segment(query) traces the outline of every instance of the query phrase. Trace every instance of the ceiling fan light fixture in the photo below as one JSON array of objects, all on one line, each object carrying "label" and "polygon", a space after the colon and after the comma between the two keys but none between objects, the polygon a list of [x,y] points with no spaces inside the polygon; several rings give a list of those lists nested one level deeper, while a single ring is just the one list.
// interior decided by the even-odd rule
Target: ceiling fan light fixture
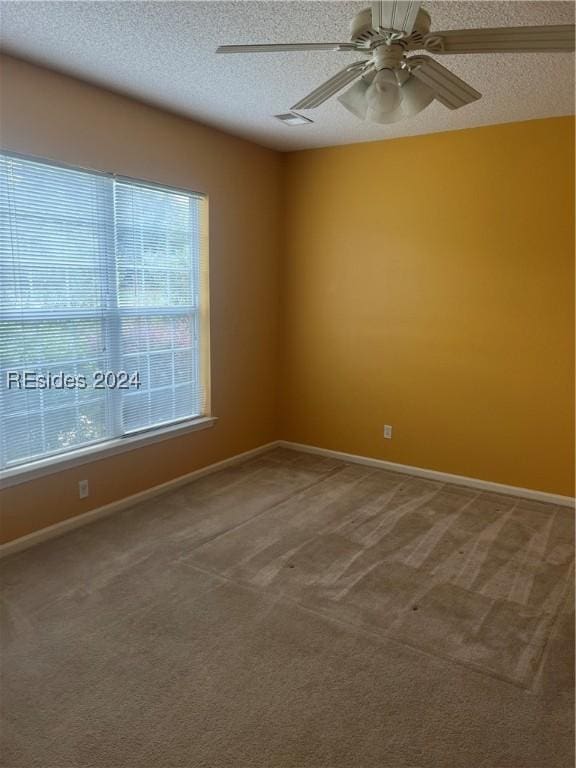
[{"label": "ceiling fan light fixture", "polygon": [[406,81],[402,87],[402,99],[401,106],[402,116],[406,118],[417,114],[425,109],[431,104],[435,97],[434,92],[426,85],[410,74]]},{"label": "ceiling fan light fixture", "polygon": [[376,73],[371,80],[365,77],[358,81],[342,95],[337,98],[345,108],[361,120],[381,124],[394,123],[412,116],[424,110],[434,99],[434,92],[424,84],[415,78],[406,70],[397,70],[383,69]]},{"label": "ceiling fan light fixture", "polygon": [[366,93],[370,85],[369,79],[361,78],[342,94],[337,99],[346,109],[361,120],[366,120],[367,106]]},{"label": "ceiling fan light fixture", "polygon": [[368,112],[388,113],[393,111],[399,106],[401,101],[400,86],[395,70],[389,69],[382,69],[377,71],[365,94]]}]

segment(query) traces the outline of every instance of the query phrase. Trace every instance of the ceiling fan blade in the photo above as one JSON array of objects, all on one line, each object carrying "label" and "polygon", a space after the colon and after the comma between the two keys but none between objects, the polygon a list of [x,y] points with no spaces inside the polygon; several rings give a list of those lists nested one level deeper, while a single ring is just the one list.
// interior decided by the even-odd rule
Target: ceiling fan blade
[{"label": "ceiling fan blade", "polygon": [[262,53],[296,51],[352,51],[357,49],[356,43],[329,43],[299,43],[277,44],[234,45],[226,45],[220,46],[216,49],[216,53],[224,54],[237,53]]},{"label": "ceiling fan blade", "polygon": [[358,61],[345,68],[332,77],[291,107],[291,110],[305,109],[309,109],[317,107],[348,84],[361,75],[368,69],[372,67],[372,63],[365,61]]},{"label": "ceiling fan blade", "polygon": [[411,71],[412,75],[430,88],[433,92],[436,99],[450,109],[457,109],[481,98],[481,94],[445,67],[427,56],[408,58],[409,64],[417,64]]},{"label": "ceiling fan blade", "polygon": [[421,3],[414,0],[379,0],[381,1],[372,3],[372,27],[377,31],[381,29],[392,30],[399,32],[404,32],[409,35],[413,30],[416,19]]},{"label": "ceiling fan blade", "polygon": [[575,47],[575,29],[573,25],[552,25],[546,26],[505,27],[486,29],[452,30],[431,33],[424,38],[424,46],[427,51],[437,54],[529,52],[552,52],[573,51]]}]

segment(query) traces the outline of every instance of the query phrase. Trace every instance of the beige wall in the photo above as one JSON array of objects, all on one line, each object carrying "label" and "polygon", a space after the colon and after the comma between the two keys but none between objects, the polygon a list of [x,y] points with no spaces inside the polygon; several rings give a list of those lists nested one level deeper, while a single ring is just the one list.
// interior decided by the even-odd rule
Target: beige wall
[{"label": "beige wall", "polygon": [[[286,249],[282,282],[285,308],[282,407],[282,437],[302,443],[564,495],[574,494],[574,118],[559,118],[294,153],[286,158]],[[383,424],[394,426],[393,440],[383,440]]]},{"label": "beige wall", "polygon": [[[212,389],[213,414],[220,418],[215,428],[189,434],[0,491],[3,540],[7,540],[137,492],[276,438],[276,380],[278,345],[278,298],[281,163],[277,153],[53,72],[3,56],[0,95],[0,143],[3,148],[81,166],[118,173],[207,193],[210,201],[210,246]],[[92,495],[87,500],[78,499],[77,480],[88,478]]]}]

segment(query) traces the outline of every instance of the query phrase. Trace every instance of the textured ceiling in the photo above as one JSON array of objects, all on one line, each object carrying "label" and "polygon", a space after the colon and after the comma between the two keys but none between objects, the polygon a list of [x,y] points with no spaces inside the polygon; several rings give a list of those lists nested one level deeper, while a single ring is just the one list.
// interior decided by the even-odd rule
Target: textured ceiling
[{"label": "textured ceiling", "polygon": [[[20,0],[1,3],[0,43],[6,52],[36,62],[282,150],[367,141],[520,120],[574,113],[574,54],[523,54],[444,56],[441,61],[483,94],[482,100],[452,112],[436,102],[419,115],[395,125],[381,126],[362,123],[344,110],[334,98],[306,114],[315,120],[314,124],[288,128],[271,116],[284,111],[347,63],[359,59],[356,53],[319,52],[216,56],[215,49],[220,44],[349,40],[349,22],[368,2],[281,1],[190,2],[107,2],[49,2]],[[453,0],[423,4],[432,16],[432,30],[487,26],[574,23],[573,2],[481,2]]]}]

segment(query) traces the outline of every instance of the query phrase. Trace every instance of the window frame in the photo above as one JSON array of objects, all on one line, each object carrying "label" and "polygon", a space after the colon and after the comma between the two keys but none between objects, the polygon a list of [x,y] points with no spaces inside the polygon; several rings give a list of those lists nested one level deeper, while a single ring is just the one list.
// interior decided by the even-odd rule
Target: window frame
[{"label": "window frame", "polygon": [[[200,330],[200,343],[198,355],[199,376],[204,394],[204,407],[199,415],[192,417],[185,417],[120,434],[116,432],[111,437],[67,450],[38,457],[14,466],[0,469],[0,489],[28,481],[32,479],[137,448],[183,434],[212,427],[218,420],[211,412],[210,370],[211,366],[210,340],[209,273],[209,197],[206,193],[164,183],[57,161],[34,155],[13,152],[0,147],[0,152],[2,156],[34,162],[67,170],[86,173],[137,186],[178,193],[201,200],[200,219],[199,298],[197,307],[191,312],[189,308],[169,307],[119,307],[116,290],[109,291],[109,295],[114,297],[113,305],[105,308],[47,310],[39,309],[25,310],[25,314],[33,320],[99,318],[107,335],[112,324],[118,325],[123,317],[194,316],[198,319]],[[118,393],[107,388],[106,395],[111,401],[107,410],[109,417],[116,420],[120,409]],[[111,220],[114,221],[115,187],[112,183],[109,203]],[[0,317],[4,319],[9,313],[0,309]],[[20,309],[18,317],[23,317]]]}]

